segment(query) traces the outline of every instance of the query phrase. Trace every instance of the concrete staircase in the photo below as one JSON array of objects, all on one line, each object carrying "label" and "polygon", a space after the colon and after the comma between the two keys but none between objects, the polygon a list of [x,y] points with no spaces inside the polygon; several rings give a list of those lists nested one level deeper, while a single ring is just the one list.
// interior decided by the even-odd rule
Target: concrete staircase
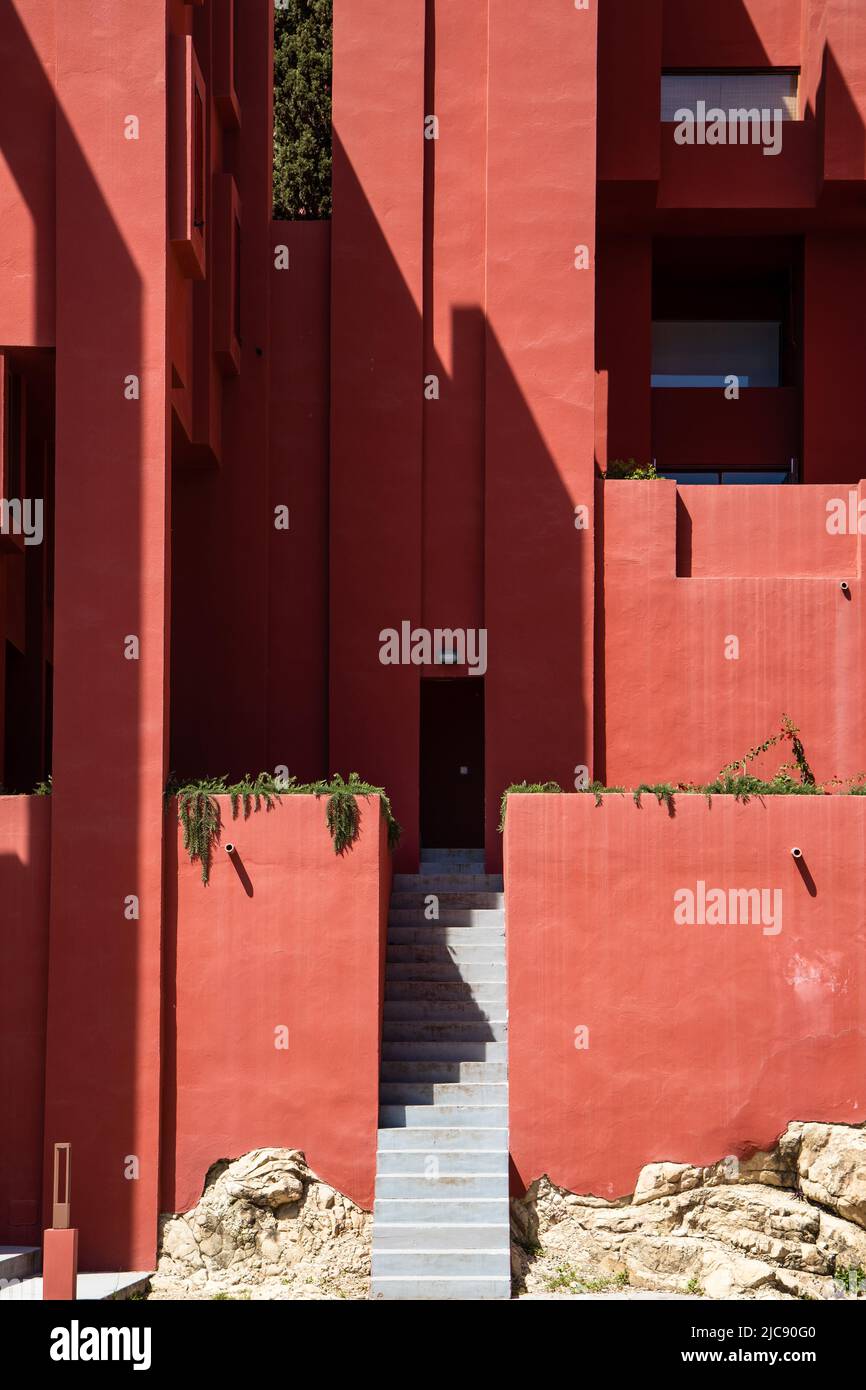
[{"label": "concrete staircase", "polygon": [[[371,1295],[375,1299],[508,1299],[511,1291],[508,1186],[508,1110],[504,902],[502,877],[485,875],[483,850],[422,850],[420,875],[395,875],[388,929]],[[438,918],[429,916],[431,894],[438,902]]]},{"label": "concrete staircase", "polygon": [[[41,1302],[43,1298],[43,1283],[41,1273],[42,1251],[38,1246],[0,1246],[0,1302]],[[79,1273],[77,1283],[77,1300],[103,1301],[127,1298],[146,1288],[152,1275],[146,1272],[103,1273]]]}]

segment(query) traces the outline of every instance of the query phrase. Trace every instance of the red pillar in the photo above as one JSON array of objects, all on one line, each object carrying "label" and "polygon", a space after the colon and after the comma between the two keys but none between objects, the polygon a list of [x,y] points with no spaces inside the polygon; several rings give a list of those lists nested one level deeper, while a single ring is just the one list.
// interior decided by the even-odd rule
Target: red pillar
[{"label": "red pillar", "polygon": [[[70,1140],[77,1159],[76,1212],[83,1268],[108,1270],[153,1268],[157,1231],[160,1023],[160,962],[166,697],[167,527],[166,351],[166,6],[117,5],[113,0],[81,0],[56,10],[57,156],[57,373],[54,781],[45,1127],[46,1154],[57,1139]],[[125,381],[134,375],[141,385],[138,399],[126,398]]]},{"label": "red pillar", "polygon": [[332,227],[330,770],[354,772],[386,786],[405,831],[399,858],[406,864],[418,855],[419,668],[379,663],[379,631],[421,622],[423,341],[422,298],[423,154],[425,0],[336,0],[334,11],[334,211]]},{"label": "red pillar", "polygon": [[[596,197],[596,6],[581,10],[569,4],[527,6],[520,0],[490,0],[487,268],[486,495],[486,615],[488,631],[486,808],[488,846],[499,852],[495,830],[501,793],[512,780],[554,780],[572,790],[576,767],[592,765],[594,398],[594,301]],[[586,527],[575,528],[577,506],[585,508]]]}]

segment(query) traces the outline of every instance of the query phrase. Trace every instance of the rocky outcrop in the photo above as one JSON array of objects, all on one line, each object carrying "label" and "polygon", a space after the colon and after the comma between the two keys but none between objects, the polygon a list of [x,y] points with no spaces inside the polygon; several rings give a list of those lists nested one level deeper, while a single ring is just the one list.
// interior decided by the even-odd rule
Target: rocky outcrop
[{"label": "rocky outcrop", "polygon": [[371,1216],[316,1177],[307,1166],[302,1152],[285,1149],[257,1149],[236,1160],[217,1163],[208,1172],[203,1195],[195,1208],[185,1214],[163,1216],[160,1227],[160,1257],[150,1293],[153,1298],[281,1298],[366,1297],[370,1275]]},{"label": "rocky outcrop", "polygon": [[829,1298],[866,1292],[866,1130],[847,1126],[798,1123],[790,1125],[772,1151],[741,1160],[729,1159],[707,1168],[671,1163],[654,1163],[641,1170],[633,1196],[614,1202],[580,1197],[554,1187],[545,1176],[534,1184],[524,1199],[512,1203],[513,1265],[518,1284],[528,1292],[581,1292],[625,1285],[658,1292],[703,1294],[718,1298]]}]

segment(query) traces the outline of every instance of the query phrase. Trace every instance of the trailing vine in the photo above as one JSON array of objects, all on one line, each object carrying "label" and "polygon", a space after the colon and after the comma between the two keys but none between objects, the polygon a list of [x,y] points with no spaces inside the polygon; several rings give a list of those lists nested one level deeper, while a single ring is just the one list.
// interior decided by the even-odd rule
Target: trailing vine
[{"label": "trailing vine", "polygon": [[658,803],[665,805],[670,816],[675,815],[675,807],[674,796],[676,788],[669,784],[663,783],[661,784],[641,784],[633,793],[635,804],[640,808],[642,793],[654,795]]},{"label": "trailing vine", "polygon": [[313,795],[317,798],[327,797],[326,824],[337,854],[342,854],[357,841],[360,830],[360,812],[357,802],[359,796],[379,796],[382,817],[387,821],[388,847],[393,850],[399,842],[401,827],[393,815],[390,801],[383,788],[362,781],[357,773],[351,773],[347,782],[339,774],[313,783],[298,783],[294,777],[282,778],[263,772],[254,778],[248,774],[238,782],[229,785],[226,776],[181,782],[172,774],[166,788],[166,800],[176,796],[178,819],[183,829],[183,843],[192,863],[201,863],[202,884],[208,885],[214,845],[219,842],[222,825],[218,796],[230,797],[233,820],[243,814],[244,820],[263,807],[269,812],[285,795]]},{"label": "trailing vine", "polygon": [[[705,795],[710,805],[714,795],[728,795],[745,804],[754,797],[789,795],[827,795],[832,789],[851,795],[866,796],[866,771],[846,780],[835,777],[819,784],[808,760],[798,727],[787,714],[782,714],[780,730],[722,768],[715,778],[702,784],[680,781],[676,783],[641,784],[631,792],[635,803],[640,808],[642,794],[653,795],[660,805],[664,803],[670,816],[676,813],[675,796],[680,795]],[[790,742],[792,759],[782,764],[771,778],[762,778],[749,772],[749,765],[763,754],[786,741]],[[563,789],[555,782],[531,784],[523,782],[510,785],[502,795],[499,831],[504,831],[508,795],[540,792],[561,793]],[[602,804],[602,797],[607,794],[623,794],[626,789],[621,786],[609,786],[595,780],[585,787],[577,789],[578,794],[593,794],[597,806]]]},{"label": "trailing vine", "polygon": [[503,791],[500,801],[500,818],[498,830],[501,834],[504,830],[508,796],[513,793],[528,794],[561,793],[562,789],[559,783],[553,781],[541,783],[531,783],[524,782],[512,784]]}]

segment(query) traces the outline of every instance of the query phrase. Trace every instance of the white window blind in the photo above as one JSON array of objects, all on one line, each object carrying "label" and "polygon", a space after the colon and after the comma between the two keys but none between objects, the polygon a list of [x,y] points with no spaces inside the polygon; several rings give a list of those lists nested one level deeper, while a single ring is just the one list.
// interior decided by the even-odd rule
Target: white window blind
[{"label": "white window blind", "polygon": [[729,376],[736,375],[742,387],[778,387],[780,383],[780,323],[776,321],[667,321],[653,322],[652,386],[675,388],[722,388]]},{"label": "white window blind", "polygon": [[763,111],[781,110],[783,120],[797,120],[798,75],[794,73],[765,71],[753,73],[710,72],[687,74],[663,74],[661,82],[661,122],[675,122],[677,111],[684,109],[695,113],[698,101],[703,101],[707,109],[718,108],[726,112],[732,109],[756,109]]}]

